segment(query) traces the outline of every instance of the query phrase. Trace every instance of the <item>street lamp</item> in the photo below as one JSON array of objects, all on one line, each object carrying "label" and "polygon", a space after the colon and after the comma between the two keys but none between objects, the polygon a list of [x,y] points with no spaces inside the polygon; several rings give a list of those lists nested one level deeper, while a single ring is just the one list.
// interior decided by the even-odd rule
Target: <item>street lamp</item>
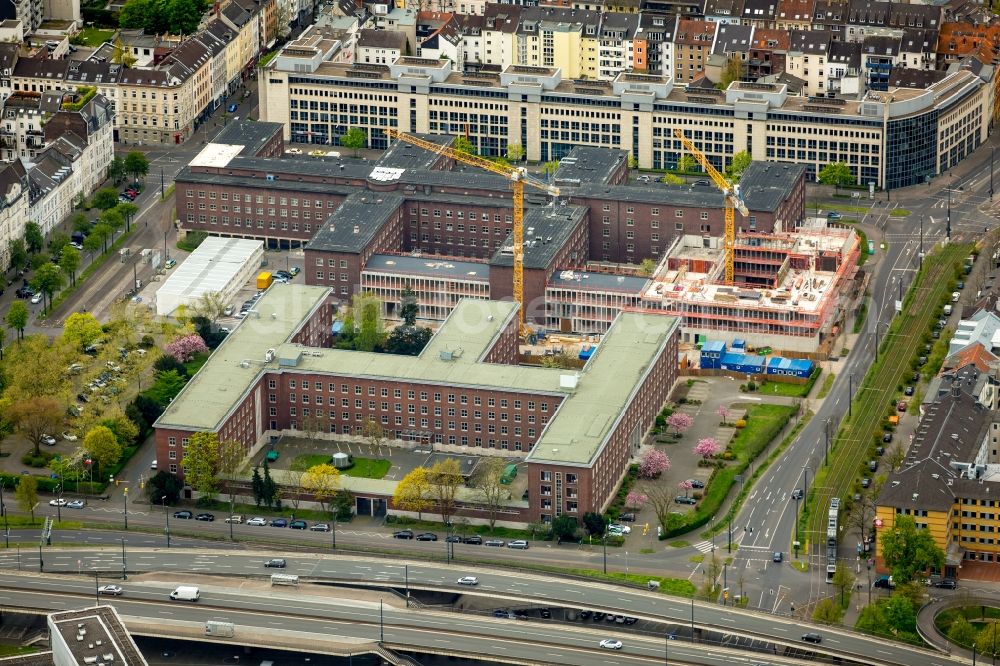
[{"label": "street lamp", "polygon": [[128,528],[128,518],[127,509],[128,491],[128,487],[125,487],[123,496],[124,498],[124,528],[127,532]]},{"label": "street lamp", "polygon": [[121,538],[122,548],[122,580],[127,580],[126,551],[125,538],[123,537]]},{"label": "street lamp", "polygon": [[4,520],[5,547],[9,549],[9,529],[8,518],[3,493],[4,485],[4,481],[0,479],[0,513],[2,513]]},{"label": "street lamp", "polygon": [[61,524],[61,509],[63,489],[62,479],[61,476],[59,480],[60,482],[57,488],[57,503],[56,501],[57,509],[57,519]]},{"label": "street lamp", "polygon": [[165,524],[166,546],[168,549],[170,546],[170,537],[169,518],[169,514],[167,510],[165,500],[167,499],[167,495],[162,495],[161,502],[163,507],[165,518]]}]

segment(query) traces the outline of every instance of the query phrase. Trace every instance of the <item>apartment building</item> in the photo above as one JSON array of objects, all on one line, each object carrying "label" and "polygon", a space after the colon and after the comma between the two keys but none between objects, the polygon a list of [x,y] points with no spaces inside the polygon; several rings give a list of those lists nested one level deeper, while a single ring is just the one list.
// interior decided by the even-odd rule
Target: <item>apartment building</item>
[{"label": "apartment building", "polygon": [[16,92],[8,97],[3,108],[3,121],[0,127],[0,155],[4,161],[12,161],[21,158],[31,161],[45,146],[43,123],[47,114],[53,113],[60,107],[61,93]]},{"label": "apartment building", "polygon": [[703,75],[704,69],[712,50],[718,24],[713,22],[693,19],[679,19],[675,33],[674,44],[674,59],[673,80],[681,84],[691,82]]},{"label": "apartment building", "polygon": [[29,195],[29,189],[26,170],[20,159],[0,165],[0,264],[5,271],[11,268],[10,251],[10,242],[15,239],[22,239],[28,219]]},{"label": "apartment building", "polygon": [[114,157],[114,108],[112,102],[93,88],[82,88],[74,92],[68,92],[61,95],[61,106],[44,124],[44,138],[47,144],[55,144],[59,138],[70,139],[80,152],[75,162],[75,168],[80,171],[80,192],[87,197],[105,181],[108,167]]},{"label": "apartment building", "polygon": [[[890,94],[868,92],[853,100],[817,98],[828,86],[819,72],[829,72],[827,32],[810,31],[789,48],[786,58],[791,73],[800,72],[817,97],[792,96],[784,84],[733,83],[726,91],[700,86],[681,87],[676,79],[624,72],[611,82],[564,80],[559,69],[509,66],[498,72],[456,73],[445,63],[403,57],[386,70],[361,72],[349,66],[330,62],[317,63],[306,71],[286,71],[271,63],[261,84],[261,118],[286,125],[286,140],[329,143],[352,125],[367,130],[371,147],[384,148],[387,144],[383,130],[386,126],[413,133],[466,135],[483,156],[504,156],[509,142],[523,145],[530,161],[558,160],[579,145],[625,150],[635,156],[640,168],[671,169],[684,152],[672,129],[681,127],[718,169],[725,167],[736,153],[747,149],[755,160],[791,162],[804,165],[811,180],[827,163],[844,161],[860,182],[893,189],[917,183],[944,172],[985,141],[993,108],[994,72],[971,57],[926,89],[893,89]],[[695,74],[711,51],[710,42],[694,40],[699,46],[675,45],[676,72]],[[715,36],[716,24],[695,21],[704,36]],[[680,19],[677,37],[685,30]]]},{"label": "apartment building", "polygon": [[44,17],[45,0],[1,0],[0,5],[0,20],[12,20],[20,22],[23,30],[22,39],[26,39],[40,27]]}]

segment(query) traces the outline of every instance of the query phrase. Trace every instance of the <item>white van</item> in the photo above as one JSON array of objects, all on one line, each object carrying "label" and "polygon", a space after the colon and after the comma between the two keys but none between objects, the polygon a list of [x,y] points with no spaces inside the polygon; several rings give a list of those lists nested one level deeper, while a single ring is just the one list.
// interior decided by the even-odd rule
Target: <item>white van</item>
[{"label": "white van", "polygon": [[949,303],[944,306],[943,311],[943,312],[945,316],[949,316],[952,314],[953,310],[953,306]]},{"label": "white van", "polygon": [[171,600],[193,601],[198,601],[200,597],[200,591],[198,587],[188,586],[179,586],[169,595]]}]

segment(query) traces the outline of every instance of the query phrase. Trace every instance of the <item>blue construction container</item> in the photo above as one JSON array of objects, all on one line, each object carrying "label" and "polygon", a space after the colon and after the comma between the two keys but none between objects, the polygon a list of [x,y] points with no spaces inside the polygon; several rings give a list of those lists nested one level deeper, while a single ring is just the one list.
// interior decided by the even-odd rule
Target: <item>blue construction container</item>
[{"label": "blue construction container", "polygon": [[812,361],[803,359],[792,359],[780,357],[771,357],[767,363],[767,375],[780,375],[804,378],[810,377],[813,371],[814,365]]},{"label": "blue construction container", "polygon": [[331,330],[332,336],[336,336],[342,333],[344,325],[344,322],[340,320],[336,320],[332,323]]},{"label": "blue construction container", "polygon": [[579,360],[584,361],[589,360],[596,350],[596,345],[586,345],[579,350],[578,356]]},{"label": "blue construction container", "polygon": [[746,347],[746,341],[742,339],[734,339],[731,348],[734,352],[741,352],[745,353]]},{"label": "blue construction container", "polygon": [[763,374],[765,371],[765,359],[761,356],[728,352],[722,356],[720,366],[722,369],[745,374]]},{"label": "blue construction container", "polygon": [[703,369],[719,369],[722,357],[726,352],[726,344],[722,341],[706,341],[703,345],[701,349],[700,367]]}]

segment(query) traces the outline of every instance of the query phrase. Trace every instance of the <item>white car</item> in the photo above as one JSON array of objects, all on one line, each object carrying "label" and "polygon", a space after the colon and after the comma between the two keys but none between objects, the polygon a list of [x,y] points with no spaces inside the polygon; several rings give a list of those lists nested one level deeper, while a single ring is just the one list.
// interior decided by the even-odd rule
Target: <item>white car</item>
[{"label": "white car", "polygon": [[618,650],[622,649],[623,645],[621,641],[613,639],[605,639],[599,642],[600,647],[606,649]]},{"label": "white car", "polygon": [[463,576],[457,580],[457,584],[462,585],[466,585],[473,586],[478,585],[478,578],[474,576]]},{"label": "white car", "polygon": [[62,437],[65,441],[74,442],[78,441],[78,437],[74,434],[67,431],[62,433]]},{"label": "white car", "polygon": [[43,296],[41,293],[37,293],[32,296],[30,300],[31,304],[37,304],[41,302]]},{"label": "white car", "polygon": [[623,534],[631,534],[631,527],[625,525],[617,524],[613,524],[608,527],[609,532],[617,532]]},{"label": "white car", "polygon": [[49,506],[55,506],[59,507],[67,505],[68,501],[62,498],[57,498],[49,501]]},{"label": "white car", "polygon": [[157,459],[153,459],[150,465],[150,469],[153,470],[157,470],[158,467],[158,463]]},{"label": "white car", "polygon": [[86,503],[84,500],[73,500],[66,504],[67,508],[77,509],[81,509],[85,507]]},{"label": "white car", "polygon": [[247,521],[246,525],[255,526],[267,526],[267,520],[261,517],[254,517]]},{"label": "white car", "polygon": [[55,446],[57,442],[53,436],[47,434],[43,434],[41,438],[43,444],[50,446]]},{"label": "white car", "polygon": [[117,585],[110,584],[109,585],[105,585],[98,588],[100,594],[105,595],[119,596],[123,594],[123,588]]}]

